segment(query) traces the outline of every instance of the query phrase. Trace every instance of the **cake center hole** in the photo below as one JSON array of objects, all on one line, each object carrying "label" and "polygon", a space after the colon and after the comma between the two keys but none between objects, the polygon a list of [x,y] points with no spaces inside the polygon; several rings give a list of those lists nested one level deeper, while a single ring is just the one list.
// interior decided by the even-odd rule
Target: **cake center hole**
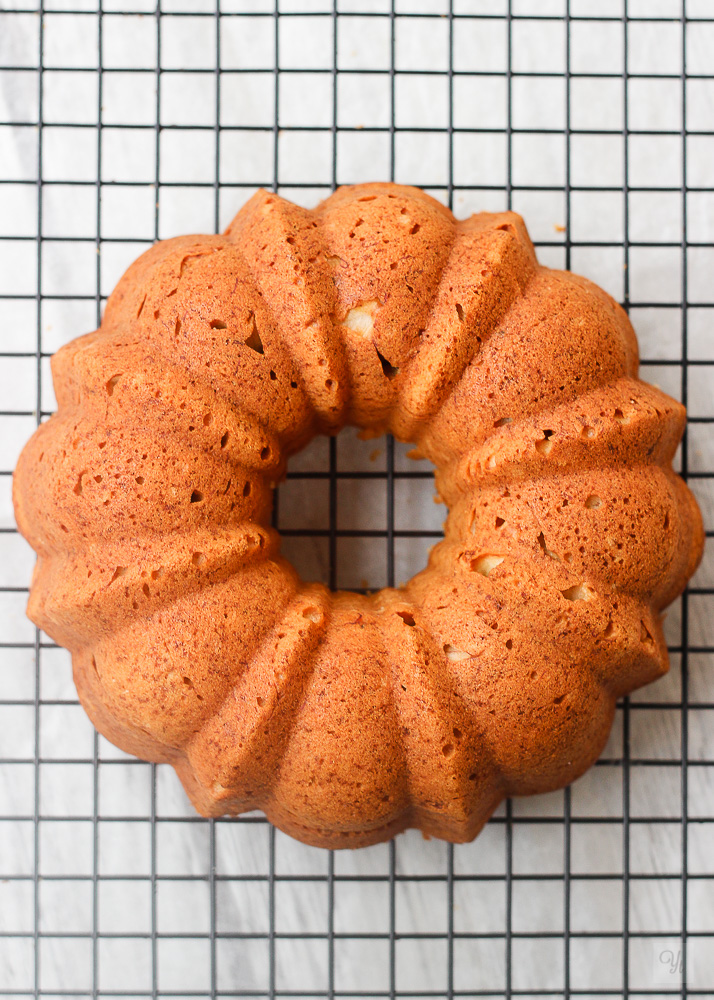
[{"label": "cake center hole", "polygon": [[[427,459],[408,457],[414,446],[382,437],[363,440],[356,428],[347,428],[335,438],[318,437],[289,460],[287,478],[275,491],[275,525],[282,538],[281,551],[306,582],[317,581],[335,589],[365,592],[403,584],[427,566],[429,551],[443,536],[443,523],[448,512],[446,505],[435,503],[434,466]],[[394,476],[389,476],[390,458]]]}]

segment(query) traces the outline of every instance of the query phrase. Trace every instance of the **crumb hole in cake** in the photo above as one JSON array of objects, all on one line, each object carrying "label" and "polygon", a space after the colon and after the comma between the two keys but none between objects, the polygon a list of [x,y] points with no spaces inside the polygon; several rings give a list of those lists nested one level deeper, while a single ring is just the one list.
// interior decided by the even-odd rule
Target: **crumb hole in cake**
[{"label": "crumb hole in cake", "polygon": [[144,307],[146,300],[147,296],[145,294],[138,309],[136,316],[137,320],[140,317]]},{"label": "crumb hole in cake", "polygon": [[471,658],[471,654],[456,647],[451,644],[445,643],[443,648],[447,658],[450,662],[460,662]]},{"label": "crumb hole in cake", "polygon": [[581,437],[587,439],[592,439],[595,435],[595,431],[593,427],[587,425],[582,427],[581,432]]},{"label": "crumb hole in cake", "polygon": [[625,416],[623,412],[620,408],[616,408],[614,414],[614,418],[618,423],[623,424],[628,422],[628,420]]},{"label": "crumb hole in cake", "polygon": [[222,450],[227,446],[230,434],[227,430],[222,436],[220,440],[220,446]]},{"label": "crumb hole in cake", "polygon": [[546,543],[543,532],[538,535],[537,541],[539,546],[544,554],[556,561],[560,562],[561,561],[558,555],[553,551],[548,549]]},{"label": "crumb hole in cake", "polygon": [[128,568],[121,566],[117,566],[112,577],[109,582],[110,586],[114,581],[123,576],[128,572]]},{"label": "crumb hole in cake", "polygon": [[206,555],[202,552],[194,552],[192,555],[192,561],[193,565],[200,567],[206,563]]},{"label": "crumb hole in cake", "polygon": [[575,602],[588,600],[590,595],[587,587],[583,584],[579,584],[561,591],[562,596],[567,600]]},{"label": "crumb hole in cake", "polygon": [[666,513],[664,520],[663,527],[666,531],[670,526],[670,518],[669,513]]},{"label": "crumb hole in cake", "polygon": [[321,616],[320,612],[318,608],[313,606],[309,606],[302,609],[302,616],[307,619],[311,621],[316,623],[321,620]]},{"label": "crumb hole in cake", "polygon": [[459,321],[464,322],[464,313],[463,308],[460,303],[456,303],[455,307],[456,311]]},{"label": "crumb hole in cake", "polygon": [[471,559],[470,569],[486,577],[488,577],[493,570],[504,561],[504,556],[493,554],[485,554],[475,559]]},{"label": "crumb hole in cake", "polygon": [[250,495],[252,487],[250,482],[246,482],[243,488],[242,493],[244,497],[248,497]]},{"label": "crumb hole in cake", "polygon": [[553,430],[543,430],[544,438],[539,440],[535,443],[536,450],[541,454],[546,455],[552,450],[552,442],[550,439],[553,434]]},{"label": "crumb hole in cake", "polygon": [[458,728],[454,727],[452,731],[453,735],[456,740],[460,740],[462,737],[462,733]]},{"label": "crumb hole in cake", "polygon": [[187,676],[183,676],[182,679],[183,684],[191,690],[196,696],[198,700],[203,700],[203,697],[199,694],[190,678]]},{"label": "crumb hole in cake", "polygon": [[606,639],[612,636],[615,630],[613,621],[609,620],[603,634]]},{"label": "crumb hole in cake", "polygon": [[274,381],[277,380],[277,375],[275,371],[271,370],[269,374],[270,379]]},{"label": "crumb hole in cake", "polygon": [[145,596],[148,597],[150,596],[150,590],[148,586],[148,584],[144,583],[142,587],[142,590]]},{"label": "crumb hole in cake", "polygon": [[644,644],[653,644],[654,640],[652,635],[646,625],[644,621],[640,621],[640,641]]},{"label": "crumb hole in cake", "polygon": [[73,492],[77,495],[82,495],[83,493],[82,479],[86,472],[87,471],[82,471],[79,475],[77,482],[73,488]]},{"label": "crumb hole in cake", "polygon": [[453,755],[455,751],[455,746],[451,743],[446,743],[442,748],[442,754],[447,758]]},{"label": "crumb hole in cake", "polygon": [[561,694],[563,695],[558,696],[553,699],[553,704],[555,705],[559,705],[563,702],[565,698],[565,694]]},{"label": "crumb hole in cake", "polygon": [[264,352],[263,344],[258,331],[254,315],[251,315],[252,325],[252,329],[250,335],[245,341],[245,345],[257,353],[262,355]]},{"label": "crumb hole in cake", "polygon": [[118,374],[111,377],[107,382],[105,387],[108,395],[112,396],[115,388],[121,376],[122,375]]},{"label": "crumb hole in cake", "polygon": [[508,639],[505,644],[506,648],[510,651],[513,647],[513,641],[510,639]]},{"label": "crumb hole in cake", "polygon": [[416,223],[414,223],[414,224],[410,229],[409,231],[410,235],[414,235],[421,229],[420,224]]},{"label": "crumb hole in cake", "polygon": [[399,373],[399,368],[393,365],[383,356],[379,350],[375,346],[375,349],[381,365],[383,373],[390,381]]},{"label": "crumb hole in cake", "polygon": [[269,446],[265,445],[261,450],[260,455],[261,460],[266,461],[270,458],[271,454],[271,450]]},{"label": "crumb hole in cake", "polygon": [[499,428],[497,427],[502,427],[512,423],[512,418],[508,417],[503,417],[494,422],[494,427]]},{"label": "crumb hole in cake", "polygon": [[414,627],[416,624],[414,617],[412,613],[407,611],[397,611],[396,615],[402,619],[402,620],[407,626]]},{"label": "crumb hole in cake", "polygon": [[495,526],[497,529],[501,527],[506,523],[504,518],[500,517],[496,517],[495,522]]},{"label": "crumb hole in cake", "polygon": [[208,426],[211,424],[213,417],[212,419],[212,414],[209,410],[209,412],[205,414],[202,421],[204,426]]},{"label": "crumb hole in cake", "polygon": [[175,337],[178,337],[181,329],[181,322],[180,318],[177,317],[175,323],[174,329],[174,333]]},{"label": "crumb hole in cake", "polygon": [[165,571],[163,567],[159,567],[152,571],[150,575],[151,579],[154,581],[158,580],[163,575]]},{"label": "crumb hole in cake", "polygon": [[374,316],[380,304],[375,300],[369,300],[349,310],[343,322],[344,326],[365,337],[371,336],[374,328]]},{"label": "crumb hole in cake", "polygon": [[190,500],[191,503],[199,503],[203,501],[204,497],[203,493],[199,490],[194,490],[191,495]]},{"label": "crumb hole in cake", "polygon": [[139,485],[143,485],[145,481],[143,476],[138,476],[136,477],[135,478],[135,482]]},{"label": "crumb hole in cake", "polygon": [[602,499],[595,495],[591,495],[586,499],[585,504],[586,509],[596,509],[602,506]]}]

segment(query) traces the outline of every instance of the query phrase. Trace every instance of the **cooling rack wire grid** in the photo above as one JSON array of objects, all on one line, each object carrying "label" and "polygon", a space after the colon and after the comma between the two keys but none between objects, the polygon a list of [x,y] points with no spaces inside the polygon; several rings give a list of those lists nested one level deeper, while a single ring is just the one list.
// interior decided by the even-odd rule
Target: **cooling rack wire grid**
[{"label": "cooling rack wire grid", "polygon": [[[62,343],[97,326],[106,296],[127,264],[158,237],[221,229],[258,185],[310,206],[340,183],[387,178],[424,187],[461,215],[509,206],[525,215],[542,262],[585,273],[628,307],[640,339],[644,376],[689,405],[689,425],[677,462],[703,508],[709,538],[714,526],[714,279],[714,2],[701,0],[159,0],[32,0],[0,1],[0,997],[520,997],[714,995],[714,562],[711,544],[688,592],[670,610],[665,623],[673,668],[667,678],[620,703],[612,736],[599,764],[566,792],[504,804],[475,844],[453,847],[410,832],[388,845],[336,855],[298,845],[256,816],[211,823],[192,814],[171,770],[131,760],[96,735],[77,704],[68,657],[23,617],[33,556],[14,528],[10,498],[12,469],[22,443],[55,406],[48,359]],[[393,584],[419,570],[441,529],[443,509],[432,504],[431,469],[390,440],[363,442],[347,431],[336,440],[321,439],[292,461],[275,514],[287,551],[306,575],[346,589]]]}]

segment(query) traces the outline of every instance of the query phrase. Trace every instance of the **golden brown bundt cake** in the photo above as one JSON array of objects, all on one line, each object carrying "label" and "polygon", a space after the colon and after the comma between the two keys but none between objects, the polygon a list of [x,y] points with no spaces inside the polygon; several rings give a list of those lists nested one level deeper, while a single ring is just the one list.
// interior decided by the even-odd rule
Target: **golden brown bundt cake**
[{"label": "golden brown bundt cake", "polygon": [[[99,731],[127,752],[174,765],[198,811],[215,816],[260,808],[282,829],[305,842],[335,848],[375,843],[411,826],[455,842],[473,838],[503,796],[555,789],[581,774],[601,752],[618,698],[668,670],[659,612],[681,591],[701,556],[702,526],[696,503],[670,464],[686,422],[683,406],[638,379],[637,343],[626,315],[607,294],[580,276],[539,267],[523,222],[515,213],[480,214],[463,221],[418,189],[385,184],[342,188],[311,212],[260,190],[221,236],[187,236],[158,243],[131,266],[110,297],[101,329],[62,348],[52,362],[59,412],[38,430],[23,452],[14,478],[17,525],[39,555],[27,613],[48,635],[71,650],[79,696]],[[435,464],[437,489],[449,508],[444,540],[434,547],[427,568],[403,587],[363,596],[304,582],[279,554],[279,535],[269,527],[272,489],[285,473],[287,458],[317,434],[336,434],[346,423],[411,442]]]}]

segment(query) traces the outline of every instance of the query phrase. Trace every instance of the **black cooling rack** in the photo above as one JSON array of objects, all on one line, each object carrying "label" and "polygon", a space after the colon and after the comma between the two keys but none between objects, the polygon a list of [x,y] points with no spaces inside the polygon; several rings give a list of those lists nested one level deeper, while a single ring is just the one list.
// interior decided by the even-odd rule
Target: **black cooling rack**
[{"label": "black cooling rack", "polygon": [[[462,214],[479,207],[523,209],[545,261],[606,278],[642,330],[645,372],[692,407],[679,466],[703,505],[709,538],[714,514],[711,387],[714,340],[706,325],[714,318],[714,10],[706,0],[383,0],[266,2],[167,0],[157,8],[137,0],[28,2],[0,8],[0,198],[0,252],[8,278],[1,288],[2,456],[3,512],[0,641],[0,996],[23,997],[371,997],[708,995],[714,993],[714,722],[712,574],[707,565],[671,614],[668,633],[674,670],[668,681],[620,703],[614,736],[597,768],[570,790],[532,802],[507,802],[475,845],[454,848],[407,835],[388,845],[349,855],[302,849],[256,816],[206,822],[190,812],[166,769],[128,760],[84,726],[63,653],[22,619],[30,565],[10,518],[7,496],[15,454],[34,426],[53,410],[46,361],[56,346],[98,320],[118,267],[160,235],[170,197],[212,199],[205,226],[219,230],[259,184],[311,203],[341,182],[392,178],[429,189]],[[333,588],[359,543],[383,554],[371,586],[398,583],[398,546],[424,547],[441,533],[432,526],[400,527],[400,483],[430,490],[430,471],[409,471],[398,445],[387,439],[380,464],[365,467],[342,436],[289,472],[289,479],[324,491],[320,524],[282,530],[297,559],[313,563]],[[167,135],[211,149],[209,173],[178,179],[164,176]],[[345,526],[340,516],[341,490],[383,489],[382,519],[371,528]],[[133,190],[149,192],[154,205],[135,212],[142,234],[104,231],[108,201]],[[151,31],[143,61],[116,62],[112,39],[131,22]],[[113,176],[113,143],[128,129],[151,165]],[[328,112],[283,115],[284,102],[303,77],[313,84]],[[201,121],[175,121],[165,98],[198,87],[207,99]],[[413,85],[438,95],[439,112],[423,124],[400,103]],[[88,249],[95,253],[78,287],[67,290],[56,276],[62,254],[78,260]],[[195,31],[199,59],[181,66],[165,50],[176,32]],[[129,79],[139,95],[135,117],[116,119],[114,93]],[[227,143],[258,167],[247,177],[225,168]],[[301,65],[298,31],[327,40],[317,61],[307,49]],[[544,95],[544,118],[519,111],[529,90]],[[345,93],[373,115],[364,123],[340,110]],[[82,41],[68,65],[62,55],[67,23]],[[293,169],[306,141],[316,148],[308,176]],[[239,98],[243,83],[259,94],[248,121]],[[62,230],[61,200],[85,199]],[[582,212],[590,197],[605,207],[610,229],[598,229],[599,207]],[[63,142],[65,174],[49,166]],[[662,289],[645,276],[663,266]],[[646,224],[664,206],[662,229]],[[592,157],[602,158],[598,176],[587,170]],[[276,525],[286,513],[285,486]]]}]

